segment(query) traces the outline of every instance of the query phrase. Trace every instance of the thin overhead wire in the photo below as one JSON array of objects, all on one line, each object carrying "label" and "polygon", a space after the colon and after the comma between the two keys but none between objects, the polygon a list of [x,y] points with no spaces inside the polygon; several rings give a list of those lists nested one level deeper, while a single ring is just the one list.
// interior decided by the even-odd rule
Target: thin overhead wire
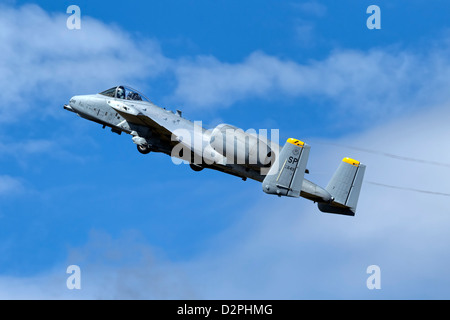
[{"label": "thin overhead wire", "polygon": [[421,193],[437,195],[442,196],[446,196],[450,197],[450,193],[446,193],[431,191],[418,189],[405,187],[396,186],[380,183],[369,181],[365,181],[365,183],[366,183],[383,187],[408,191]]},{"label": "thin overhead wire", "polygon": [[445,163],[428,160],[420,159],[393,154],[380,151],[372,150],[364,148],[338,144],[334,143],[322,142],[317,142],[318,144],[331,145],[340,147],[348,149],[351,149],[368,153],[381,155],[387,157],[393,158],[399,160],[419,163],[432,165],[450,168],[450,164],[449,163]]},{"label": "thin overhead wire", "polygon": [[[326,145],[331,145],[343,148],[356,150],[368,153],[380,155],[391,158],[399,160],[419,163],[437,166],[450,168],[450,164],[446,163],[428,160],[420,159],[398,155],[369,149],[352,146],[328,142],[318,141],[314,143]],[[439,192],[427,190],[418,189],[406,187],[397,186],[381,183],[370,181],[365,181],[365,183],[387,188],[427,194],[450,197],[450,193]]]}]

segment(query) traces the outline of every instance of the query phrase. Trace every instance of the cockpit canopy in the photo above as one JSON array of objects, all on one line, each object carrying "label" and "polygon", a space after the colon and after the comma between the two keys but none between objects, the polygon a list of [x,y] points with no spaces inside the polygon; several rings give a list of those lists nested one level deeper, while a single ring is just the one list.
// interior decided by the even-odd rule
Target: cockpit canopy
[{"label": "cockpit canopy", "polygon": [[101,94],[110,97],[114,98],[130,100],[139,101],[144,101],[149,102],[151,101],[137,91],[129,87],[125,86],[118,86],[109,89],[100,93]]}]

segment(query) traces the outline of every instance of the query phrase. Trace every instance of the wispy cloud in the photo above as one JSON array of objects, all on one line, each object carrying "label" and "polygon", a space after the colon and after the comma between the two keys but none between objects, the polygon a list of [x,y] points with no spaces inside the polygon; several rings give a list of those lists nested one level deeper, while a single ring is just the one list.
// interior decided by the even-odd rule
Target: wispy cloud
[{"label": "wispy cloud", "polygon": [[[25,139],[19,140],[16,138],[12,139],[4,136],[0,136],[0,162],[10,164],[14,163],[23,168],[31,167],[35,164],[34,161],[39,158],[58,159],[71,162],[86,162],[90,155],[80,155],[73,151],[74,143],[72,140],[62,137],[43,139],[45,138],[35,139]],[[85,139],[85,143],[93,143],[91,140]]]},{"label": "wispy cloud", "polygon": [[[0,297],[5,298],[70,298],[105,299],[126,298],[161,299],[306,299],[310,298],[327,299],[369,299],[374,298],[397,299],[446,299],[450,297],[448,267],[450,256],[448,251],[450,215],[448,208],[448,198],[430,194],[418,194],[405,190],[394,190],[364,183],[356,217],[337,216],[318,212],[316,205],[304,199],[292,199],[272,197],[263,194],[253,199],[254,207],[243,212],[240,219],[228,229],[210,239],[202,252],[195,256],[177,261],[166,259],[159,249],[155,248],[135,231],[115,238],[103,233],[93,232],[87,244],[71,249],[66,262],[47,274],[28,278],[0,277]],[[362,151],[344,149],[312,145],[309,179],[324,186],[343,156],[351,156],[367,164],[366,179],[413,188],[448,192],[450,186],[446,168],[394,159],[380,155],[369,155]],[[446,119],[450,114],[447,104],[423,114],[416,114],[378,127],[356,137],[344,137],[339,143],[363,145],[413,156],[420,154],[450,162],[450,155],[441,149],[450,134]],[[70,291],[64,286],[67,275],[63,273],[68,264],[79,264],[82,271],[82,290]],[[382,290],[375,292],[366,288],[366,268],[373,263],[381,267]],[[324,170],[329,171],[325,176],[316,173]]]},{"label": "wispy cloud", "polygon": [[0,175],[0,196],[20,193],[24,190],[24,186],[22,180],[18,178],[12,177],[8,175]]},{"label": "wispy cloud", "polygon": [[316,1],[304,1],[306,2],[298,3],[292,3],[291,6],[296,9],[300,11],[301,13],[313,16],[321,17],[327,14],[327,7],[324,5]]},{"label": "wispy cloud", "polygon": [[[302,199],[281,199],[262,197],[253,209],[246,212],[240,222],[211,242],[211,251],[188,266],[199,287],[206,297],[220,299],[224,298],[299,299],[318,298],[322,299],[397,298],[432,298],[445,299],[450,296],[447,268],[450,258],[446,245],[450,239],[447,228],[450,223],[450,212],[448,208],[448,198],[432,194],[424,194],[364,184],[356,216],[352,218],[319,213],[315,204]],[[350,156],[360,160],[367,165],[366,180],[370,180],[417,189],[434,190],[449,193],[450,183],[445,177],[450,173],[446,168],[418,163],[405,162],[380,155],[376,156],[361,152],[327,146],[318,147],[312,143],[309,167],[311,173],[308,178],[324,186],[343,157]],[[447,104],[424,113],[418,113],[375,128],[361,135],[343,138],[341,142],[368,146],[389,152],[396,151],[409,156],[424,156],[430,159],[440,159],[445,162],[450,161],[450,155],[442,149],[450,132],[446,120],[450,115]],[[375,292],[367,289],[366,284],[367,275],[366,268],[373,264],[379,265],[382,271],[382,290]],[[315,172],[329,171],[324,176]],[[212,285],[211,279],[216,279]]]},{"label": "wispy cloud", "polygon": [[[51,103],[49,107],[40,108],[40,113],[53,113],[56,101],[66,101],[70,94],[87,93],[119,83],[134,82],[166,75],[174,76],[174,91],[167,96],[169,101],[198,108],[228,107],[239,101],[254,98],[276,101],[278,96],[300,99],[316,99],[329,102],[332,107],[328,112],[338,114],[342,112],[370,117],[399,115],[404,111],[441,103],[449,99],[448,89],[450,76],[449,45],[431,46],[424,52],[398,48],[376,48],[365,51],[346,49],[335,50],[322,60],[299,61],[287,58],[282,58],[257,51],[250,54],[240,62],[229,63],[210,56],[183,57],[178,59],[170,59],[163,54],[157,41],[135,36],[115,26],[84,16],[82,30],[67,30],[66,25],[67,14],[49,14],[36,5],[26,5],[18,8],[3,6],[0,12],[0,39],[4,48],[0,65],[0,86],[7,89],[0,111],[0,121],[18,121],[19,117],[39,105]],[[307,2],[300,8],[316,15],[325,14],[326,10],[316,2]],[[305,37],[309,37],[314,27],[309,22],[298,25]],[[45,37],[35,36],[44,33]]]},{"label": "wispy cloud", "polygon": [[260,52],[255,52],[239,63],[225,63],[211,56],[200,56],[194,59],[180,61],[175,71],[178,81],[175,96],[177,100],[200,108],[217,107],[227,107],[238,101],[250,98],[257,98],[275,100],[277,96],[326,100],[333,106],[328,112],[337,113],[344,111],[350,114],[364,115],[369,119],[373,117],[398,115],[403,112],[448,101],[450,97],[446,89],[450,84],[450,64],[448,47],[440,48],[431,47],[427,53],[418,53],[407,49],[385,48],[377,48],[366,51],[343,49],[334,51],[325,59],[300,63],[293,60],[283,59]]},{"label": "wispy cloud", "polygon": [[[61,263],[48,272],[25,278],[10,276],[0,276],[0,299],[191,299],[196,297],[187,276],[183,273],[183,269],[178,265],[165,260],[156,249],[144,241],[141,234],[137,231],[129,230],[116,238],[104,232],[93,230],[90,234],[89,240],[84,246],[70,249],[66,263]],[[81,290],[71,290],[66,287],[66,280],[70,275],[66,273],[67,267],[73,264],[79,265],[81,273]]]},{"label": "wispy cloud", "polygon": [[[256,205],[228,230],[208,241],[207,248],[198,255],[182,261],[169,261],[142,238],[113,237],[93,234],[86,245],[71,249],[68,259],[47,274],[24,278],[4,275],[0,277],[0,297],[5,298],[235,298],[253,299],[260,298],[369,298],[373,296],[365,286],[367,265],[376,264],[381,266],[383,288],[379,295],[388,298],[450,298],[448,268],[450,257],[448,251],[450,217],[447,198],[364,184],[356,217],[351,218],[318,213],[316,206],[304,199],[280,199],[262,194],[253,199]],[[361,146],[407,157],[436,159],[440,162],[450,163],[450,155],[444,151],[450,131],[446,120],[450,115],[447,103],[450,68],[448,48],[431,47],[425,54],[406,49],[336,50],[323,60],[301,62],[255,51],[239,63],[228,63],[211,56],[201,56],[173,61],[170,66],[154,41],[136,42],[123,30],[86,17],[82,30],[74,32],[65,29],[65,14],[47,14],[37,6],[28,5],[17,9],[2,6],[0,13],[0,39],[5,49],[0,62],[0,85],[9,89],[0,108],[0,121],[16,121],[40,100],[47,101],[62,93],[87,91],[116,82],[173,72],[177,83],[173,98],[199,108],[228,106],[248,98],[274,99],[277,95],[299,98],[323,98],[331,100],[332,112],[355,110],[360,114],[389,116],[420,108],[426,112],[376,127],[365,133],[341,139],[339,144]],[[310,158],[310,179],[324,186],[343,156],[351,156],[367,164],[366,180],[415,189],[443,191],[447,193],[450,187],[444,168],[377,155],[326,146],[313,146]],[[9,140],[0,144],[5,153],[17,157],[24,148],[31,156],[48,152],[56,145],[45,139],[29,139],[15,145]],[[69,291],[65,286],[65,262],[93,272],[82,273],[82,291]],[[21,179],[2,173],[0,177],[0,196],[23,190],[24,184]],[[440,108],[432,110],[423,107],[442,103]],[[36,30],[47,36],[37,39]],[[325,170],[329,173],[321,176],[314,173]]]},{"label": "wispy cloud", "polygon": [[[0,157],[8,157],[13,156],[17,157],[27,155],[37,154],[41,153],[45,153],[55,149],[56,145],[54,141],[42,139],[37,139],[35,140],[30,140],[9,142],[9,143],[4,142],[0,142]],[[3,138],[2,140],[7,140]]]},{"label": "wispy cloud", "polygon": [[2,94],[2,104],[0,108],[0,122],[15,120],[19,116],[38,107],[41,114],[49,110],[41,105],[56,101],[66,101],[69,93],[95,93],[96,88],[105,88],[126,81],[142,79],[159,75],[166,67],[166,61],[156,42],[148,39],[139,39],[113,25],[108,25],[84,15],[81,30],[69,30],[66,26],[67,14],[49,14],[36,5],[25,5],[17,8],[2,4],[0,8],[0,40],[2,44],[2,57],[0,61],[0,87],[7,89]]}]

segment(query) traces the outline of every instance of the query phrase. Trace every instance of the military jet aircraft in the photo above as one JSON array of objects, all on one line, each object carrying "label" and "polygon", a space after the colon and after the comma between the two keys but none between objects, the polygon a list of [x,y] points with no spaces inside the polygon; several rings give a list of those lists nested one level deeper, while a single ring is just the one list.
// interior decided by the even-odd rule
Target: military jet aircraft
[{"label": "military jet aircraft", "polygon": [[64,109],[76,113],[81,117],[111,128],[112,132],[119,134],[123,132],[130,134],[140,153],[160,152],[189,163],[193,170],[198,171],[209,168],[240,177],[244,180],[248,178],[261,182],[263,191],[268,194],[292,197],[303,197],[318,203],[319,211],[354,216],[360,192],[366,166],[358,161],[350,158],[344,158],[326,187],[323,188],[304,178],[310,149],[309,145],[297,139],[289,138],[283,147],[261,135],[246,132],[228,124],[222,124],[211,130],[204,129],[198,122],[193,122],[183,117],[181,111],[173,112],[157,106],[139,92],[127,86],[120,85],[97,94],[73,96],[68,104],[64,105]]}]

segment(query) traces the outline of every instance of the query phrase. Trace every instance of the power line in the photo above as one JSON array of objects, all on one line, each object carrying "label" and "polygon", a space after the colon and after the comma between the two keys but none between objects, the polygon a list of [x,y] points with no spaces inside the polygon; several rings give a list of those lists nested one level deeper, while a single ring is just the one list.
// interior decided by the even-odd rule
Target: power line
[{"label": "power line", "polygon": [[376,154],[400,160],[419,163],[432,165],[450,168],[450,164],[446,163],[439,162],[427,160],[408,157],[403,156],[389,153],[373,150],[357,147],[333,143],[323,142],[315,142],[319,144],[330,145],[331,145],[349,149],[351,149],[368,153]]},{"label": "power line", "polygon": [[438,195],[442,196],[446,196],[450,197],[450,195],[449,193],[445,193],[432,191],[417,189],[405,187],[396,186],[385,184],[369,181],[365,181],[365,183],[366,183],[383,187],[408,191],[423,193],[428,194]]}]

